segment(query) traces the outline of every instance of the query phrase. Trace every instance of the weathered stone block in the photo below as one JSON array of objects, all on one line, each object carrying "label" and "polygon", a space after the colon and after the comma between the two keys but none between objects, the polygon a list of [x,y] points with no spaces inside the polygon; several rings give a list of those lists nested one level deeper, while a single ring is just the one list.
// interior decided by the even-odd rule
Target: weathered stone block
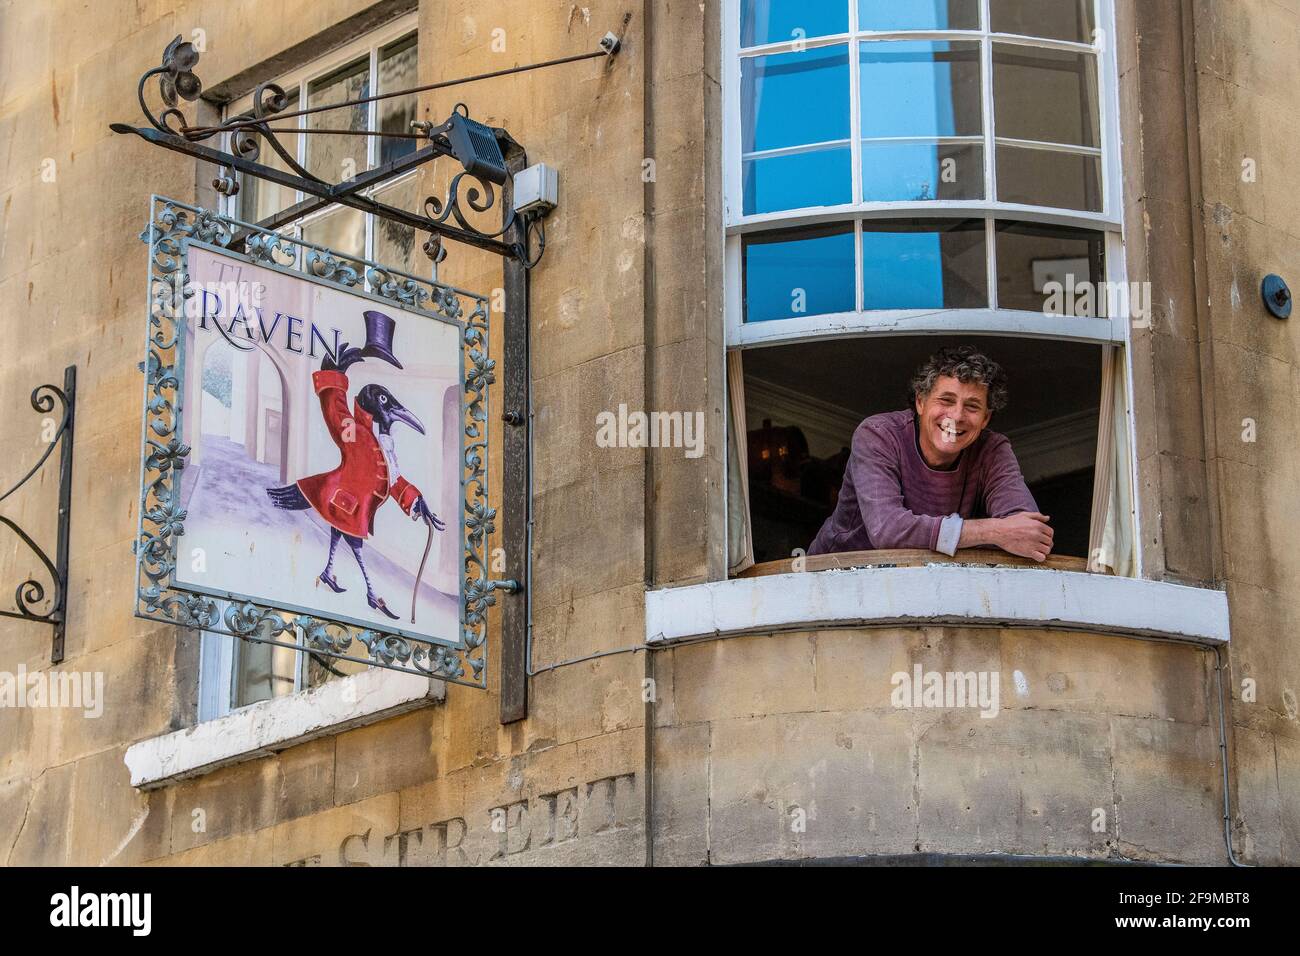
[{"label": "weathered stone block", "polygon": [[260,836],[271,843],[273,864],[321,865],[325,866],[394,865],[398,846],[389,836],[398,832],[398,794],[394,792],[310,816],[279,824]]},{"label": "weathered stone block", "polygon": [[[970,710],[924,713],[917,735],[916,756],[919,809],[918,850],[929,852],[1015,853],[1105,857],[1116,835],[1108,718],[1098,715],[1010,709],[989,720]],[[1104,812],[1104,833],[1093,830],[1097,810]]]},{"label": "weathered stone block", "polygon": [[810,633],[791,633],[727,639],[676,648],[672,652],[672,692],[675,718],[681,724],[814,710],[817,706],[814,659],[815,637]]},{"label": "weathered stone block", "polygon": [[[77,765],[70,763],[48,769],[27,783],[20,824],[9,848],[7,866],[66,866],[73,862],[69,829],[73,811],[73,788]],[[14,806],[20,798],[11,795],[10,802]]]},{"label": "weathered stone block", "polygon": [[916,825],[909,715],[893,712],[844,714],[802,713],[716,721],[712,726],[710,769],[710,862],[731,863],[819,857],[847,857],[907,851],[915,839]]},{"label": "weathered stone block", "polygon": [[1001,707],[1006,708],[1112,713],[1197,724],[1208,723],[1214,686],[1205,651],[1192,647],[1089,634],[1009,629],[1002,633]]},{"label": "weathered stone block", "polygon": [[692,866],[708,864],[710,857],[708,840],[710,811],[711,725],[704,722],[685,726],[656,727],[653,731],[653,766],[652,799],[653,815],[650,824],[654,863],[658,866]]},{"label": "weathered stone block", "polygon": [[1114,789],[1117,795],[1119,853],[1135,859],[1156,859],[1203,864],[1222,864],[1225,854],[1222,830],[1221,770],[1218,763],[1217,728],[1115,716],[1109,719],[1113,736]]},{"label": "weathered stone block", "polygon": [[337,736],[334,781],[334,802],[340,805],[425,782],[439,775],[433,727],[442,723],[441,707],[436,710],[421,709]]}]

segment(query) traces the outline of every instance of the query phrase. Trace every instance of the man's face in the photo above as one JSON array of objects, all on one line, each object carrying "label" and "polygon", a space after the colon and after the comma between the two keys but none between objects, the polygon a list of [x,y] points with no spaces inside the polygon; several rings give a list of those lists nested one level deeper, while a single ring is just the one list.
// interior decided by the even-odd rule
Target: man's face
[{"label": "man's face", "polygon": [[986,385],[979,383],[963,383],[951,376],[939,376],[929,394],[916,396],[916,410],[919,416],[921,445],[928,459],[941,463],[951,462],[965,448],[974,442],[991,418]]}]

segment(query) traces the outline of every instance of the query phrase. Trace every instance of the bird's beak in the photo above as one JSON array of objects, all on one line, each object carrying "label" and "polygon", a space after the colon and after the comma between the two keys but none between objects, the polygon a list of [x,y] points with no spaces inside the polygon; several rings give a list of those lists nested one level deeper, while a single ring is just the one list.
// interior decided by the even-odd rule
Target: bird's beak
[{"label": "bird's beak", "polygon": [[393,418],[404,422],[416,430],[419,434],[425,434],[425,428],[416,416],[410,411],[404,407],[394,402],[390,407],[389,411]]}]

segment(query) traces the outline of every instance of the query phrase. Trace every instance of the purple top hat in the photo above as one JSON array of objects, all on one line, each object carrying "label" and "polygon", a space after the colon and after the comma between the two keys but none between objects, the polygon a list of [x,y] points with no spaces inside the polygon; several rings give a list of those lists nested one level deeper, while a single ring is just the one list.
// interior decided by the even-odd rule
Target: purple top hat
[{"label": "purple top hat", "polygon": [[400,369],[404,368],[392,352],[393,337],[396,324],[395,320],[386,314],[376,311],[364,311],[363,315],[366,327],[366,345],[361,351],[362,356],[378,358],[390,363]]}]

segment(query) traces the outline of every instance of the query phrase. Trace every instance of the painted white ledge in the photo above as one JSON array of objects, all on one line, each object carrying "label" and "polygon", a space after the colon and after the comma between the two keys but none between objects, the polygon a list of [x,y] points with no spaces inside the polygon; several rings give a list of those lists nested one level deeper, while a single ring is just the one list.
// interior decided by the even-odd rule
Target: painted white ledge
[{"label": "painted white ledge", "polygon": [[125,759],[133,786],[147,790],[239,762],[262,757],[313,739],[368,724],[445,699],[445,682],[376,667],[298,694],[260,702],[196,726],[136,743],[127,749]]},{"label": "painted white ledge", "polygon": [[982,568],[935,564],[922,567],[845,569],[772,575],[649,591],[646,596],[646,640],[651,643],[832,627],[919,624],[1040,627],[1086,631],[1215,645],[1229,642],[1228,600],[1223,592],[1168,583],[1077,572],[1016,568]]}]

